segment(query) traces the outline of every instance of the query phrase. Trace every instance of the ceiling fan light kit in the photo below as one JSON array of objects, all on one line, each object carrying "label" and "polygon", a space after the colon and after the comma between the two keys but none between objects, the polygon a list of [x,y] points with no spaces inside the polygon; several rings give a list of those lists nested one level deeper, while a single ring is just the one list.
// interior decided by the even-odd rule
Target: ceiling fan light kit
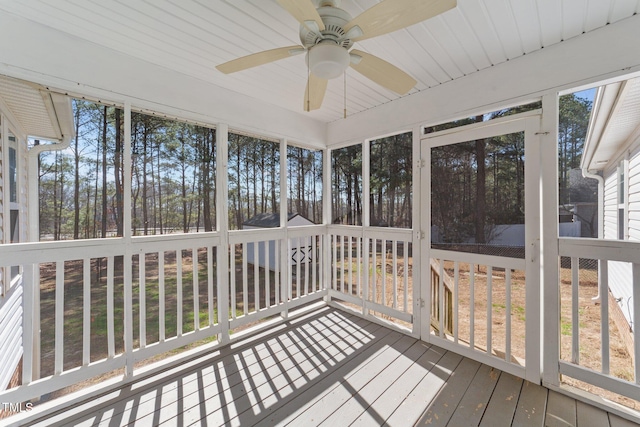
[{"label": "ceiling fan light kit", "polygon": [[332,79],[342,75],[350,63],[350,53],[342,47],[332,43],[321,43],[310,48],[307,53],[310,71],[319,78],[326,79]]},{"label": "ceiling fan light kit", "polygon": [[405,94],[418,83],[408,74],[391,64],[375,56],[355,49],[351,51],[354,42],[395,31],[425,20],[456,7],[456,0],[383,0],[353,19],[348,12],[340,8],[340,0],[320,0],[317,10],[311,0],[276,0],[287,11],[300,23],[300,36],[301,46],[295,46],[256,53],[227,62],[216,67],[220,71],[228,74],[283,59],[305,51],[309,72],[307,87],[305,94],[304,111],[310,111],[321,107],[328,80],[341,76],[349,66],[374,82],[401,95]]}]

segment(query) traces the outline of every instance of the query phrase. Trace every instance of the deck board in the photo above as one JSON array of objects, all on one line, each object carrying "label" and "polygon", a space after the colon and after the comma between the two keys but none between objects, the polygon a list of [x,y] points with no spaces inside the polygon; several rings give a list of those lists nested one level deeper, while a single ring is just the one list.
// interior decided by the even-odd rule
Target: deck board
[{"label": "deck board", "polygon": [[554,391],[550,391],[548,396],[547,411],[545,421],[545,426],[552,427],[560,427],[575,426],[577,422],[576,417],[576,401],[573,399],[567,396]]},{"label": "deck board", "polygon": [[42,426],[145,426],[149,425],[266,426],[300,425],[405,426],[536,426],[597,426],[625,427],[635,424],[561,394],[403,334],[349,313],[334,309],[324,309],[255,336],[243,339],[162,373],[157,374],[35,423]]},{"label": "deck board", "polygon": [[482,365],[475,361],[468,359],[464,359],[458,358],[459,364],[457,364],[449,377],[445,379],[445,383],[433,400],[428,403],[427,409],[416,425],[423,426],[446,426],[456,411],[469,386]]},{"label": "deck board", "polygon": [[548,393],[547,389],[539,385],[526,381],[523,384],[512,426],[515,427],[543,427],[545,418],[546,405]]},{"label": "deck board", "polygon": [[606,412],[604,412],[590,405],[588,405],[578,401],[576,404],[576,420],[578,425],[582,427],[609,427],[610,423]]},{"label": "deck board", "polygon": [[510,425],[512,423],[523,384],[523,380],[507,373],[503,372],[500,377],[481,420],[480,427],[490,427],[502,425]]},{"label": "deck board", "polygon": [[450,425],[462,425],[477,426],[480,422],[500,376],[501,372],[486,365],[482,365],[476,374],[455,411],[450,421]]}]

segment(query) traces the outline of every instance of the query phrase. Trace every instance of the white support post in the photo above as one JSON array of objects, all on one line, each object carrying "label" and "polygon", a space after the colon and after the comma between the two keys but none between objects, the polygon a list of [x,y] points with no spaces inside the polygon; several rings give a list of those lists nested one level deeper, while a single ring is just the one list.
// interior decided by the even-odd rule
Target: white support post
[{"label": "white support post", "polygon": [[[362,232],[361,237],[366,243],[368,249],[368,233],[366,231],[370,225],[370,214],[371,210],[369,193],[370,195],[370,174],[371,144],[370,140],[365,140],[362,144],[362,189],[363,193],[361,197],[363,201],[363,206],[361,222],[362,222]],[[365,316],[369,314],[368,304],[369,306],[369,295],[363,295],[362,300],[362,312]],[[376,260],[374,256],[373,261],[373,269],[375,270]],[[373,294],[375,299],[376,292],[374,282],[374,290]],[[369,283],[367,280],[366,284],[367,290],[369,287]],[[367,257],[367,262],[369,262],[369,257]],[[385,294],[383,292],[383,299]]]},{"label": "white support post", "polygon": [[328,227],[332,222],[332,209],[331,180],[331,160],[332,150],[327,148],[323,152],[323,195],[322,199],[323,223],[326,228],[322,238],[324,239],[323,250],[323,288],[327,290],[327,294],[324,298],[326,302],[330,302],[331,298],[329,292],[331,288],[331,282],[332,278],[331,271],[332,256],[331,253],[332,241]]},{"label": "white support post", "polygon": [[[123,240],[125,249],[123,260],[124,302],[124,352],[126,356],[125,378],[132,378],[134,371],[133,342],[133,301],[132,244],[132,172],[131,125],[131,105],[129,101],[124,102],[124,131],[123,164],[124,168],[123,193]],[[144,256],[145,255],[141,254],[138,262],[144,263]],[[110,268],[112,269],[113,259],[109,259]]]},{"label": "white support post", "polygon": [[[412,159],[413,163],[412,172],[412,208],[412,236],[411,240],[412,244],[412,277],[413,307],[411,307],[413,316],[412,331],[412,335],[419,337],[421,333],[421,323],[424,316],[428,317],[423,311],[420,305],[420,301],[426,298],[429,292],[424,293],[421,285],[424,281],[421,265],[423,264],[421,256],[421,230],[426,229],[430,229],[430,217],[423,219],[422,214],[428,213],[422,210],[422,179],[421,174],[424,168],[418,167],[422,165],[421,160],[421,126],[415,126],[412,132]],[[405,246],[405,260],[408,260],[407,255],[409,249]],[[406,279],[409,270],[405,265],[405,279]],[[425,265],[429,265],[428,258]],[[405,280],[405,287],[408,281]],[[428,272],[428,268],[423,269]],[[424,225],[421,221],[425,221]]]},{"label": "white support post", "polygon": [[[545,135],[540,131],[541,125],[540,120],[535,116],[525,120],[525,188],[529,190],[525,192],[525,300],[526,309],[525,332],[526,379],[535,383],[540,383],[542,339],[545,335],[540,335],[541,315],[540,306],[542,267],[556,265],[555,273],[557,278],[558,253],[557,244],[557,182],[554,178],[557,174],[557,149],[556,132],[552,131]],[[544,109],[543,124],[544,133],[553,124],[545,125],[546,115],[555,114],[557,119],[557,109]],[[545,253],[547,249],[554,248],[550,253]],[[541,221],[546,221],[542,230]],[[546,235],[541,236],[543,228]]]},{"label": "white support post", "polygon": [[[420,279],[419,284],[418,297],[414,299],[415,311],[420,313],[420,317],[419,322],[421,339],[428,342],[430,341],[430,312],[432,305],[430,256],[431,228],[431,196],[430,192],[431,178],[431,149],[428,142],[421,142],[418,158],[414,160],[414,177],[418,174],[420,177],[418,180],[421,186],[420,191],[420,201],[414,201],[414,206],[419,206],[420,219],[418,232],[414,233],[414,240],[417,244],[414,247],[414,260],[418,256],[421,262],[418,264],[426,266],[418,272],[415,271],[416,264],[414,261],[414,275],[419,274]],[[418,255],[416,254],[415,247],[419,248]],[[419,169],[420,173],[416,173],[415,169]],[[419,233],[420,240],[418,238],[417,233]],[[414,179],[414,186],[416,182]]]},{"label": "white support post", "polygon": [[[288,311],[289,301],[291,296],[289,292],[291,280],[290,262],[291,250],[289,242],[287,222],[288,222],[288,197],[287,174],[287,139],[281,139],[280,144],[280,225],[283,229],[282,238],[280,247],[281,273],[280,280],[281,292],[281,296],[284,302],[284,308],[280,315],[286,319],[288,316]],[[268,241],[264,244],[268,245]],[[300,297],[298,292],[297,297]]]},{"label": "white support post", "polygon": [[229,328],[229,307],[230,301],[229,266],[228,205],[227,207],[228,193],[228,125],[224,124],[219,124],[216,128],[216,147],[217,151],[216,180],[218,190],[216,193],[216,227],[220,236],[220,245],[217,250],[216,255],[217,261],[217,290],[218,320],[221,330],[218,339],[219,343],[224,344],[230,341]]},{"label": "white support post", "polygon": [[[553,92],[543,96],[542,101],[543,110],[539,136],[539,159],[540,169],[537,184],[534,188],[540,193],[540,246],[536,252],[540,257],[539,269],[541,288],[533,295],[527,294],[527,336],[532,339],[535,333],[540,343],[539,349],[528,345],[526,350],[527,370],[534,368],[535,360],[541,360],[542,383],[559,386],[560,327],[559,280],[558,220],[558,183],[557,179],[558,169],[558,154],[557,143],[559,110],[557,93]],[[539,316],[544,313],[541,320],[534,325],[529,323],[529,313]],[[528,378],[531,382],[535,382],[535,378]],[[537,341],[529,338],[528,343]]]},{"label": "white support post", "polygon": [[[9,154],[8,131],[9,133],[6,115],[0,117],[1,146],[0,152],[2,156],[0,160],[0,173],[2,180],[0,200],[2,208],[2,220],[0,223],[0,229],[2,237],[1,244],[9,244],[11,232],[10,227],[10,206],[11,204],[10,197]],[[11,266],[0,266],[0,295],[4,296],[8,292],[11,280]]]},{"label": "white support post", "polygon": [[634,351],[634,376],[636,385],[640,385],[640,335],[639,331],[640,319],[640,263],[632,263],[633,291],[633,306],[634,310],[633,321]]}]

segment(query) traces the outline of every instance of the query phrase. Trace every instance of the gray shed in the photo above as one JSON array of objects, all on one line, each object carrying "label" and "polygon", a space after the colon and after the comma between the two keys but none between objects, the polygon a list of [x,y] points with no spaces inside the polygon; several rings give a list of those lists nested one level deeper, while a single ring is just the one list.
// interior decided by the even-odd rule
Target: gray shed
[{"label": "gray shed", "polygon": [[[276,242],[272,240],[267,242],[261,242],[257,243],[257,249],[258,253],[256,257],[256,244],[250,243],[247,246],[247,262],[253,264],[257,262],[260,267],[268,267],[270,271],[275,271],[279,254],[276,249]],[[300,238],[290,238],[290,265],[295,265],[299,262],[304,262],[307,257],[310,262],[314,259],[311,237],[304,237]],[[280,225],[280,213],[262,213],[256,215],[243,223],[243,229],[275,228]],[[287,227],[314,225],[313,222],[299,214],[295,213],[288,213]],[[268,242],[268,260],[265,259],[267,255],[265,245]]]}]

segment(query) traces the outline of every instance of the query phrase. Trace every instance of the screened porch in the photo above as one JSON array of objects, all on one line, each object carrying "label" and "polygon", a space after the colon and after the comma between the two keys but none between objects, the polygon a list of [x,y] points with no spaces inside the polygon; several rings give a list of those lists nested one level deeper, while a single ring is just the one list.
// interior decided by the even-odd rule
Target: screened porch
[{"label": "screened porch", "polygon": [[[632,238],[638,212],[613,197],[634,202],[640,193],[640,174],[633,173],[638,128],[625,130],[630,142],[618,141],[617,151],[593,157],[593,165],[625,158],[626,169],[603,191],[592,168],[579,169],[586,138],[610,120],[596,113],[621,109],[614,99],[597,96],[598,87],[630,81],[640,74],[638,1],[632,0],[554,2],[460,2],[436,17],[359,44],[353,69],[327,83],[324,103],[311,103],[311,67],[298,57],[229,75],[215,68],[240,56],[296,42],[312,26],[281,7],[289,1],[133,2],[107,6],[92,2],[0,1],[0,383],[0,424],[73,425],[564,425],[634,425],[640,422],[640,243]],[[383,85],[394,72],[376,79],[356,68],[371,51],[415,75],[417,84],[402,96]],[[354,17],[381,1],[346,0],[314,3],[314,7],[342,8]],[[629,296],[623,301],[611,292],[618,284],[620,265],[628,274]],[[621,240],[597,231],[623,229]]]}]

